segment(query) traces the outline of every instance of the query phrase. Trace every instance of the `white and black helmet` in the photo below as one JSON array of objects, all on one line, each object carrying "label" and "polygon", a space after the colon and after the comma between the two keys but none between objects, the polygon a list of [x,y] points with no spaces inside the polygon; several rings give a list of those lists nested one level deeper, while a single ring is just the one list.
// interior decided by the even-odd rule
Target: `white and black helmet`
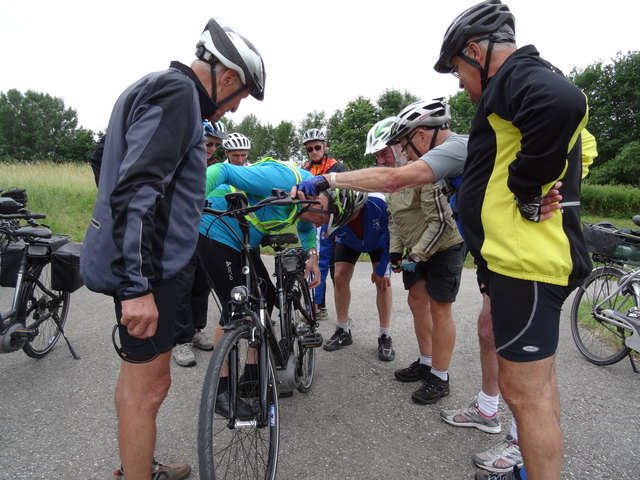
[{"label": "white and black helmet", "polygon": [[326,142],[326,137],[325,133],[321,130],[317,128],[312,128],[308,130],[303,134],[302,144],[305,144],[311,141],[319,141]]},{"label": "white and black helmet", "polygon": [[223,140],[223,148],[230,151],[237,150],[251,150],[251,142],[247,137],[240,133],[232,133],[227,135],[227,138]]},{"label": "white and black helmet", "polygon": [[417,101],[406,107],[401,111],[392,127],[388,145],[399,143],[401,138],[405,136],[418,127],[448,129],[451,118],[449,108],[442,98],[438,98],[428,101]]},{"label": "white and black helmet", "polygon": [[388,117],[374,124],[367,134],[367,141],[365,154],[373,154],[387,147],[387,144],[391,136],[392,126],[398,118],[394,116],[392,117]]},{"label": "white and black helmet", "polygon": [[251,95],[260,101],[264,99],[265,75],[264,63],[260,54],[251,42],[237,32],[230,26],[221,20],[211,18],[207,24],[196,46],[196,57],[212,65],[219,61],[226,67],[237,72],[242,82],[249,90]]}]

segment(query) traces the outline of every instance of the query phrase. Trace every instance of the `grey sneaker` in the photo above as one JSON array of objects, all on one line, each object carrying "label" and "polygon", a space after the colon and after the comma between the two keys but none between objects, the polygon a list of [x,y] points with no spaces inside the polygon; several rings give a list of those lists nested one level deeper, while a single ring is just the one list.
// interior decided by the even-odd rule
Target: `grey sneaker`
[{"label": "grey sneaker", "polygon": [[378,358],[383,361],[390,361],[394,360],[395,356],[395,352],[393,348],[392,340],[390,336],[386,334],[382,334],[378,339]]},{"label": "grey sneaker", "polygon": [[316,313],[316,317],[317,321],[323,321],[328,320],[328,313],[326,308],[319,308]]},{"label": "grey sneaker", "polygon": [[180,366],[185,367],[195,365],[196,361],[192,343],[186,343],[182,344],[178,344],[173,348],[172,355],[176,363]]},{"label": "grey sneaker", "polygon": [[193,346],[201,350],[208,351],[213,350],[214,346],[213,341],[206,336],[202,331],[196,331],[192,341]]},{"label": "grey sneaker", "polygon": [[[190,465],[184,462],[180,462],[164,465],[154,460],[153,461],[153,467],[151,480],[181,480],[185,479],[190,475],[191,471]],[[114,480],[126,480],[122,467],[114,471]]]},{"label": "grey sneaker", "polygon": [[445,422],[451,425],[461,427],[474,427],[486,433],[496,434],[501,432],[501,425],[499,422],[499,411],[492,416],[488,417],[482,414],[479,409],[477,399],[474,399],[467,408],[454,410],[441,410],[440,415]]},{"label": "grey sneaker", "polygon": [[475,476],[475,480],[522,480],[520,473],[519,475],[520,467],[513,467],[510,471],[502,473],[492,472],[478,471]]},{"label": "grey sneaker", "polygon": [[522,467],[523,463],[522,455],[519,446],[515,443],[512,435],[508,434],[502,441],[492,448],[486,451],[475,454],[472,457],[473,462],[480,468],[492,472],[504,473],[512,471],[516,467]]},{"label": "grey sneaker", "polygon": [[330,339],[326,341],[323,346],[324,350],[331,351],[337,350],[341,348],[352,344],[352,336],[350,331],[346,332],[342,329],[338,327]]}]

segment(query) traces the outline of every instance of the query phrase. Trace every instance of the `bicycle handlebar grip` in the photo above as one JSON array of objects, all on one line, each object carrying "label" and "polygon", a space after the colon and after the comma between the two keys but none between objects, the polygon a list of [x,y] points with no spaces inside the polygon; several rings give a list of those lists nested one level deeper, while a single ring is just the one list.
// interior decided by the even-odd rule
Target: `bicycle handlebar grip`
[{"label": "bicycle handlebar grip", "polygon": [[632,221],[637,225],[640,226],[640,215],[636,215],[632,217]]}]

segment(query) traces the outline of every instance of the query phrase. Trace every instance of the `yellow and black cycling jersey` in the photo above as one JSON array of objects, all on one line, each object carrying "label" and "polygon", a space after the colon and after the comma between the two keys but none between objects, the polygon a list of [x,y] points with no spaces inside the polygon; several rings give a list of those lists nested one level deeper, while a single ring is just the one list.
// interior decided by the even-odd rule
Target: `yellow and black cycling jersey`
[{"label": "yellow and black cycling jersey", "polygon": [[[465,239],[479,266],[509,277],[560,285],[573,284],[586,276],[592,268],[581,231],[579,200],[582,172],[581,141],[580,134],[588,121],[588,106],[584,94],[549,63],[540,58],[534,46],[526,46],[513,53],[489,80],[482,95],[471,127],[467,160],[457,206]],[[515,198],[526,201],[545,195],[557,180],[562,180],[563,212],[558,212],[549,221],[533,222],[521,217]]]}]

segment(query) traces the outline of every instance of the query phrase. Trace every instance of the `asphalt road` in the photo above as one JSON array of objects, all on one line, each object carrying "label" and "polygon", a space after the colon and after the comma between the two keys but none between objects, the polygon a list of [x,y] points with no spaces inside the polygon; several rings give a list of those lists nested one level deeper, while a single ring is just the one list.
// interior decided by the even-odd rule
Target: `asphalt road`
[{"label": "asphalt road", "polygon": [[[413,404],[409,396],[418,385],[395,382],[392,370],[409,365],[418,355],[409,308],[399,275],[393,277],[394,301],[392,332],[397,358],[388,364],[376,360],[377,317],[369,264],[358,263],[352,286],[353,345],[332,353],[319,350],[315,381],[311,392],[281,399],[281,455],[278,479],[471,479],[475,471],[470,455],[495,445],[502,435],[488,435],[477,430],[451,427],[440,420],[439,409],[464,406],[479,390],[479,365],[475,323],[480,304],[473,270],[465,270],[460,294],[454,307],[457,341],[450,369],[451,394],[432,407]],[[66,332],[82,360],[74,361],[62,339],[50,355],[39,361],[30,358],[20,351],[0,356],[0,479],[31,480],[56,478],[73,480],[108,479],[118,464],[113,391],[119,363],[109,337],[114,320],[112,300],[83,289],[73,294]],[[572,341],[567,315],[569,302],[564,311],[557,364],[565,440],[564,479],[640,479],[639,376],[633,372],[627,359],[608,368],[591,365],[580,354]],[[159,430],[156,455],[162,462],[187,461],[195,467],[190,478],[197,478],[196,424],[199,396],[210,353],[197,351],[197,365],[190,368],[172,367],[173,385],[158,417]],[[320,324],[325,339],[333,333],[335,318],[330,303],[330,320]],[[12,289],[1,288],[0,309],[7,310]],[[507,409],[502,416],[503,435],[509,430],[510,416]],[[214,306],[209,318],[218,318]]]}]

